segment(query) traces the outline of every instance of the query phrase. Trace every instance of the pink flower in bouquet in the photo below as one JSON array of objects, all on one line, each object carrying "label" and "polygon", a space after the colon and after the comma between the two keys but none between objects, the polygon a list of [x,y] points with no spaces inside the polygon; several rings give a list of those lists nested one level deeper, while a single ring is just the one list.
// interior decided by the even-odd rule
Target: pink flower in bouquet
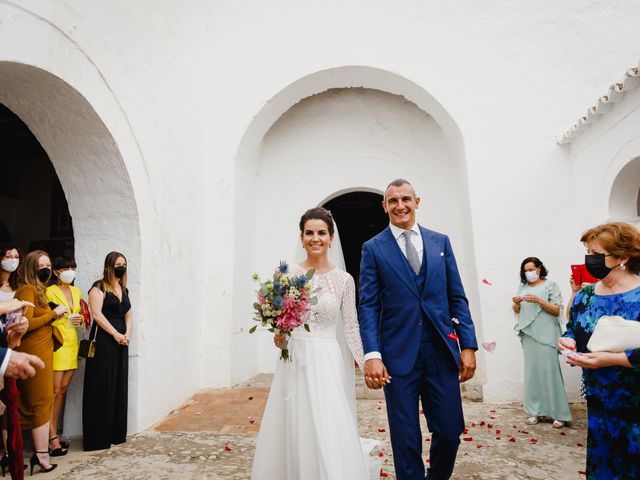
[{"label": "pink flower in bouquet", "polygon": [[260,306],[264,305],[266,298],[266,297],[258,292],[257,293],[258,303]]},{"label": "pink flower in bouquet", "polygon": [[308,301],[304,297],[297,301],[292,295],[285,295],[282,308],[282,312],[278,317],[276,321],[276,326],[283,332],[288,333],[304,323],[302,319],[303,315],[310,310]]}]

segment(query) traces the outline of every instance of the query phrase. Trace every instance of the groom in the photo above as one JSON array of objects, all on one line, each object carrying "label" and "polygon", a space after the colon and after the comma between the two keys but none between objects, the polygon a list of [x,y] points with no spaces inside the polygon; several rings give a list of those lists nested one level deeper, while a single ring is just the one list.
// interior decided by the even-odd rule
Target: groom
[{"label": "groom", "polygon": [[459,383],[470,379],[475,373],[477,344],[472,320],[452,249],[448,237],[417,225],[414,215],[420,201],[410,183],[402,178],[390,183],[385,192],[383,207],[390,220],[390,226],[363,245],[360,275],[360,301],[359,312],[360,330],[365,354],[364,373],[367,386],[374,389],[384,387],[397,480],[424,480],[425,469],[422,457],[422,438],[419,420],[419,403],[420,399],[432,438],[430,449],[430,466],[426,478],[430,480],[447,479],[451,477],[464,424]]}]

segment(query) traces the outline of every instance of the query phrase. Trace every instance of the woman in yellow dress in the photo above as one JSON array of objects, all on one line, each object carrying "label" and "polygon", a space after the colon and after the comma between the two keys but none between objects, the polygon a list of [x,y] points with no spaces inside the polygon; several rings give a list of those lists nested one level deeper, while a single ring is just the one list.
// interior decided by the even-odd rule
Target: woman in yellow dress
[{"label": "woman in yellow dress", "polygon": [[54,398],[49,433],[50,456],[62,456],[67,453],[68,443],[61,441],[58,436],[57,429],[60,414],[66,393],[78,365],[78,351],[79,343],[76,327],[83,325],[84,319],[81,313],[81,290],[72,285],[76,274],[76,263],[73,258],[65,256],[54,259],[53,264],[53,272],[57,282],[47,288],[46,296],[49,304],[61,305],[67,308],[67,313],[53,322],[53,327],[58,328],[64,339],[63,345],[53,353],[54,389]]}]

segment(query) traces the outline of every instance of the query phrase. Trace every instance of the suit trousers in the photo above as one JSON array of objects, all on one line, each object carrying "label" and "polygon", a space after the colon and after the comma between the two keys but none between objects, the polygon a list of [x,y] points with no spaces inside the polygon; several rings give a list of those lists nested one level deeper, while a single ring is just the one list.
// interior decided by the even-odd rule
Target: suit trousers
[{"label": "suit trousers", "polygon": [[430,467],[426,478],[430,480],[442,480],[451,478],[460,441],[460,436],[464,429],[464,422],[457,367],[445,345],[443,340],[429,321],[425,319],[421,345],[412,371],[403,376],[393,376],[390,384],[384,387],[397,480],[425,480],[425,468],[422,458],[422,439],[419,414],[419,402],[421,401],[429,430],[432,434],[429,459]]}]

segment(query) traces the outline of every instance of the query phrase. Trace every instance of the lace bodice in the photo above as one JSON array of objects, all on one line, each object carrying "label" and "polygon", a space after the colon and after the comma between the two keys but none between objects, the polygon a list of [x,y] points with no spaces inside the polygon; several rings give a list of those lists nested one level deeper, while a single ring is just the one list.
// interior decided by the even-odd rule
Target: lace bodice
[{"label": "lace bodice", "polygon": [[[362,366],[363,350],[356,310],[354,281],[350,274],[335,267],[332,271],[322,274],[316,274],[312,277],[311,282],[314,294],[319,300],[306,315],[305,321],[312,331],[308,332],[302,328],[295,329],[292,333],[292,338],[316,337],[335,338],[339,335],[343,335],[350,350],[358,364]],[[305,273],[304,269],[298,264],[291,267],[291,273],[297,275]],[[342,331],[337,331],[340,325]]]}]

